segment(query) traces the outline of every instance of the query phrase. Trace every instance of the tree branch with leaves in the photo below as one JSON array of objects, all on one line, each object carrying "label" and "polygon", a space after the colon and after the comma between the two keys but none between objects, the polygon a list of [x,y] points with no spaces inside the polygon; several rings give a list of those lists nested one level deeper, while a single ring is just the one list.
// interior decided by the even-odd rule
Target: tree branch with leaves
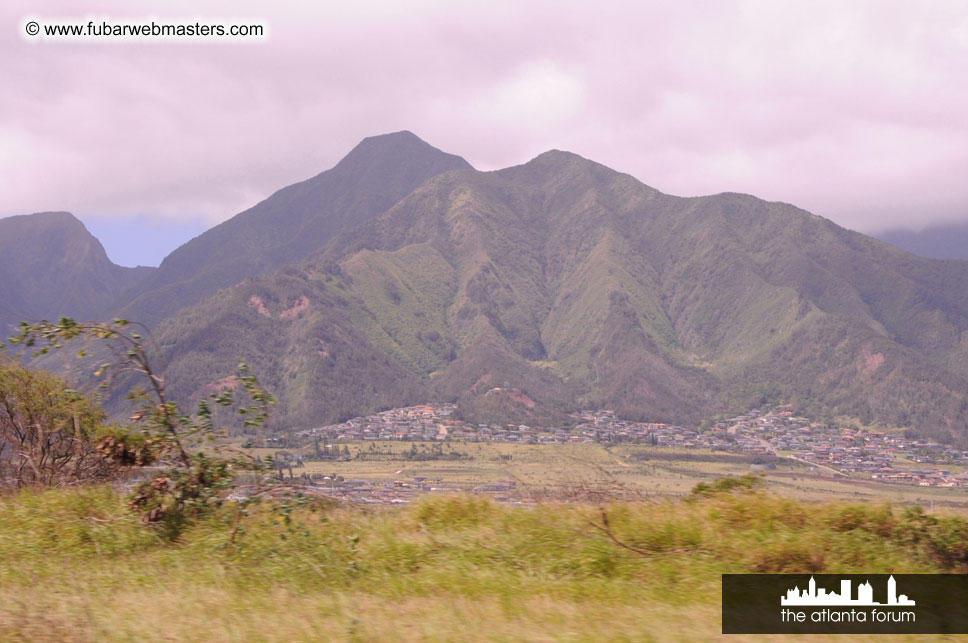
[{"label": "tree branch with leaves", "polygon": [[104,457],[122,465],[167,465],[134,490],[130,505],[141,513],[143,523],[163,526],[173,535],[177,535],[183,525],[222,504],[233,489],[237,474],[245,471],[254,472],[258,481],[267,466],[261,460],[240,452],[229,453],[212,444],[220,434],[213,422],[214,408],[235,406],[246,427],[261,427],[266,421],[275,399],[249,371],[245,363],[240,363],[235,380],[245,399],[238,399],[232,386],[212,393],[200,399],[193,413],[184,413],[168,396],[165,375],[154,367],[143,327],[119,318],[109,323],[81,323],[66,317],[56,322],[23,323],[17,336],[10,339],[10,343],[32,349],[35,357],[82,340],[86,346],[76,354],[80,358],[93,358],[91,343],[98,342],[108,350],[109,359],[100,363],[93,372],[107,387],[119,375],[133,373],[145,383],[130,390],[128,397],[137,407],[130,418],[131,426],[116,429],[102,437],[96,448]]}]

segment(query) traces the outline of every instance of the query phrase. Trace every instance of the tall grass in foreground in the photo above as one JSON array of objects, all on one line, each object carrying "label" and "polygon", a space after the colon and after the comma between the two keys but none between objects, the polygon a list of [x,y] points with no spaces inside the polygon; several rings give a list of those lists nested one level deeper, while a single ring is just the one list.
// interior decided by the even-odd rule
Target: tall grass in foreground
[{"label": "tall grass in foreground", "polygon": [[809,504],[760,492],[707,490],[684,502],[618,503],[604,506],[545,504],[529,508],[503,506],[472,496],[426,497],[404,508],[365,508],[325,504],[255,509],[243,522],[234,543],[228,544],[235,514],[232,508],[191,527],[173,544],[139,523],[119,495],[106,486],[86,489],[20,493],[0,499],[0,640],[420,640],[691,640],[719,637],[720,574],[728,572],[968,572],[968,520],[882,505]]}]

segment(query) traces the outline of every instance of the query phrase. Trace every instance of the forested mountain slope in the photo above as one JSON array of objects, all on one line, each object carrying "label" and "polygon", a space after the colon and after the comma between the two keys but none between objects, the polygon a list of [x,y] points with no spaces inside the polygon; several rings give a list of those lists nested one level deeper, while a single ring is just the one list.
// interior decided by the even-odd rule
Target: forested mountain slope
[{"label": "forested mountain slope", "polygon": [[490,173],[467,169],[436,174],[363,225],[343,228],[305,262],[242,283],[160,323],[157,333],[188,396],[224,376],[240,355],[261,364],[285,401],[281,421],[301,425],[317,424],[409,400],[422,392],[460,401],[468,417],[553,422],[579,404],[612,407],[624,416],[691,423],[711,414],[768,400],[790,401],[816,413],[855,415],[866,421],[913,427],[933,437],[964,439],[968,385],[968,263],[925,260],[793,207],[734,193],[687,199],[665,195],[628,176],[569,153],[552,151],[524,165]]},{"label": "forested mountain slope", "polygon": [[334,167],[310,179],[281,189],[263,201],[186,243],[167,256],[153,275],[119,297],[115,307],[120,316],[139,320],[151,326],[173,313],[247,277],[268,273],[283,266],[299,262],[321,247],[337,233],[361,224],[390,207],[430,177],[445,171],[471,167],[462,159],[432,147],[408,131],[366,138]]},{"label": "forested mountain slope", "polygon": [[98,316],[126,289],[149,275],[153,269],[145,267],[129,268],[116,265],[110,261],[99,241],[89,233],[81,221],[67,212],[47,212],[0,219],[0,336],[1,343],[21,321],[66,316],[88,319]]}]

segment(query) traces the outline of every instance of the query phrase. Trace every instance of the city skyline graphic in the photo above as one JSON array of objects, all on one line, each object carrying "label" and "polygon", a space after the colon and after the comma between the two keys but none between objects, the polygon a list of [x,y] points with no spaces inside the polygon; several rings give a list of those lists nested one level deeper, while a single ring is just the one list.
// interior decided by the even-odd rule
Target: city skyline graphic
[{"label": "city skyline graphic", "polygon": [[887,582],[887,602],[883,603],[873,600],[873,588],[868,580],[857,586],[857,598],[852,598],[852,582],[848,579],[841,580],[840,592],[827,592],[825,588],[817,588],[815,578],[811,576],[807,588],[802,590],[797,586],[788,590],[785,596],[781,596],[781,606],[915,606],[915,601],[902,594],[898,596],[895,578],[891,575]]}]

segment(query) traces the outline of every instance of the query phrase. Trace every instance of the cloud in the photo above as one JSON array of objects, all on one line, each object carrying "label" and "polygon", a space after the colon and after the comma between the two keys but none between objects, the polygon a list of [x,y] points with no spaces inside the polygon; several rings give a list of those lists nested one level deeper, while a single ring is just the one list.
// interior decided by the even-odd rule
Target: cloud
[{"label": "cloud", "polygon": [[509,79],[503,79],[496,87],[480,92],[465,109],[476,122],[492,122],[492,127],[509,128],[532,131],[536,129],[553,130],[572,121],[582,108],[583,96],[583,85],[582,80],[549,60],[539,60],[525,63]]},{"label": "cloud", "polygon": [[[270,25],[270,38],[258,44],[51,44],[10,37],[0,41],[0,84],[17,89],[0,102],[0,176],[5,177],[0,216],[62,208],[90,217],[125,217],[137,214],[184,221],[202,217],[213,223],[239,212],[279,188],[329,168],[364,136],[406,129],[486,170],[521,163],[550,148],[568,149],[628,173],[665,192],[688,195],[736,190],[794,203],[850,227],[868,231],[897,224],[915,228],[933,220],[968,220],[968,87],[968,21],[961,2],[670,2],[443,3],[425,2],[313,3],[99,2],[90,12],[117,18],[253,18]],[[83,16],[74,2],[31,2],[30,13],[43,19]],[[7,29],[20,28],[27,5],[4,3],[0,16]]]}]

